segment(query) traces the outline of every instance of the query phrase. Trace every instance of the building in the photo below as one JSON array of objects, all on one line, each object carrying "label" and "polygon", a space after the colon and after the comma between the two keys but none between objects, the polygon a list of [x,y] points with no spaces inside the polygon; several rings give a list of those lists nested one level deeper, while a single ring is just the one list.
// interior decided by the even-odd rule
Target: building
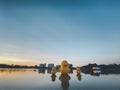
[{"label": "building", "polygon": [[52,69],[54,66],[54,64],[48,64],[48,69]]},{"label": "building", "polygon": [[69,64],[69,68],[72,69],[73,69],[73,64]]},{"label": "building", "polygon": [[60,69],[61,65],[56,65],[56,69]]},{"label": "building", "polygon": [[46,67],[46,63],[42,64],[41,65],[40,63],[39,68],[45,69]]}]

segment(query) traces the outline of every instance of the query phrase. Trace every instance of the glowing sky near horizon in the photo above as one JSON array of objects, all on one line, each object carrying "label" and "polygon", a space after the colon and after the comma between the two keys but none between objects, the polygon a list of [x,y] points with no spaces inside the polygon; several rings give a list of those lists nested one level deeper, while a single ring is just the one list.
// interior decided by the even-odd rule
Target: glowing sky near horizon
[{"label": "glowing sky near horizon", "polygon": [[71,63],[78,65],[82,65],[90,63],[97,63],[99,64],[103,63],[107,64],[112,63],[120,63],[120,6],[120,0],[77,0],[73,1],[63,0],[52,1],[46,0],[39,0],[41,1],[36,0],[34,1],[30,0],[29,2],[26,0],[17,0],[7,1],[1,0],[0,3],[0,63],[4,63],[13,64],[11,63],[20,64],[32,64],[47,63],[51,63],[60,64],[63,59],[67,59]]}]

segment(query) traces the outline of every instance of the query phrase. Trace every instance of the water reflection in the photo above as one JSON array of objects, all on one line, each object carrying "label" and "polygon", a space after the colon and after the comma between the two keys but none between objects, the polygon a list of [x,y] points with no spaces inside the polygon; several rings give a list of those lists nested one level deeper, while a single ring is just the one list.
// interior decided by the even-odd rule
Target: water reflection
[{"label": "water reflection", "polygon": [[45,74],[45,70],[47,69],[39,69],[38,72],[40,74]]},{"label": "water reflection", "polygon": [[94,73],[96,74],[93,73],[90,75],[95,76],[100,76],[100,73]]},{"label": "water reflection", "polygon": [[47,73],[50,74],[51,74],[52,69],[47,69]]},{"label": "water reflection", "polygon": [[0,69],[1,74],[3,72],[11,72],[9,73],[14,72],[21,72],[32,71],[36,72],[38,70],[34,69]]},{"label": "water reflection", "polygon": [[73,74],[73,69],[70,69],[69,73],[72,74]]},{"label": "water reflection", "polygon": [[83,76],[80,74],[78,74],[76,75],[79,81],[83,79],[81,77]]},{"label": "water reflection", "polygon": [[[32,76],[34,74],[35,76],[38,72],[37,73],[37,69],[11,69],[7,68],[5,69],[0,69],[0,77],[5,78],[10,78],[8,79],[17,78],[28,78]],[[0,88],[0,90],[1,90],[1,89]]]},{"label": "water reflection", "polygon": [[67,74],[61,74],[59,78],[59,79],[61,82],[61,86],[63,90],[69,90],[69,80],[72,78]]},{"label": "water reflection", "polygon": [[56,79],[56,75],[52,74],[51,76],[51,80],[54,82]]},{"label": "water reflection", "polygon": [[[48,73],[46,74],[51,74],[52,69],[13,69],[5,68],[7,69],[1,68],[0,69],[0,73],[5,72],[10,72],[8,73],[17,72],[28,72],[29,71],[38,72],[38,74],[43,74]],[[111,70],[112,71],[108,70],[104,70],[100,72],[96,71],[88,70],[82,70],[81,73],[93,75],[91,76],[95,76],[105,75],[112,74],[120,74],[118,71],[114,71],[114,72]],[[71,69],[70,70],[69,74],[73,74],[73,71],[75,70]],[[55,70],[57,71],[58,74],[59,72],[59,70]],[[47,71],[47,72],[46,73],[46,71]]]},{"label": "water reflection", "polygon": [[[103,75],[102,73],[100,78],[94,76],[99,76],[101,74],[95,74],[96,72],[88,75],[81,72],[82,73],[78,74],[77,75],[76,70],[73,70],[73,74],[70,74],[70,76],[67,74],[61,74],[61,76],[59,72],[58,71],[56,75],[52,74],[48,74],[51,73],[51,69],[40,69],[42,70],[36,69],[0,69],[0,90],[51,90],[49,89],[54,90],[119,90],[120,86],[119,87],[120,79],[120,75],[116,74],[112,75]],[[42,73],[44,75],[38,75]],[[49,71],[49,73],[46,72]],[[90,75],[95,75],[93,76]]]}]

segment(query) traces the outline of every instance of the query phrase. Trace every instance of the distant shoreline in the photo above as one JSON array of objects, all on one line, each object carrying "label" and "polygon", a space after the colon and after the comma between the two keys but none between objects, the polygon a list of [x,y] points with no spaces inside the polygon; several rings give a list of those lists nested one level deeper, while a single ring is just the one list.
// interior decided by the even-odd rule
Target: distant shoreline
[{"label": "distant shoreline", "polygon": [[[82,69],[88,69],[88,70],[93,68],[94,67],[100,67],[102,69],[120,69],[120,64],[108,64],[110,65],[101,64],[99,65],[95,63],[94,64],[90,64],[79,67]],[[0,64],[0,68],[19,68],[30,69],[34,68],[32,69],[40,69],[41,67],[37,65],[31,66],[23,65],[25,66],[21,65],[12,65],[4,64]],[[78,67],[69,67],[72,69],[76,69]],[[44,67],[44,69],[50,69],[48,67]],[[54,66],[54,67],[58,68],[55,66]]]}]

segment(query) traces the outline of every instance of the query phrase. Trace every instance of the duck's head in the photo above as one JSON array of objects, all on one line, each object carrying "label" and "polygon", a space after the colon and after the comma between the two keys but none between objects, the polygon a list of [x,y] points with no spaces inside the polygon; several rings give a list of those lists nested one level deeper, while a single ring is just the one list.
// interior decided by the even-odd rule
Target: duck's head
[{"label": "duck's head", "polygon": [[61,66],[64,67],[68,67],[68,62],[65,60],[63,60]]},{"label": "duck's head", "polygon": [[56,68],[54,67],[53,66],[52,71],[56,71]]},{"label": "duck's head", "polygon": [[78,66],[77,71],[80,71],[80,68]]}]

